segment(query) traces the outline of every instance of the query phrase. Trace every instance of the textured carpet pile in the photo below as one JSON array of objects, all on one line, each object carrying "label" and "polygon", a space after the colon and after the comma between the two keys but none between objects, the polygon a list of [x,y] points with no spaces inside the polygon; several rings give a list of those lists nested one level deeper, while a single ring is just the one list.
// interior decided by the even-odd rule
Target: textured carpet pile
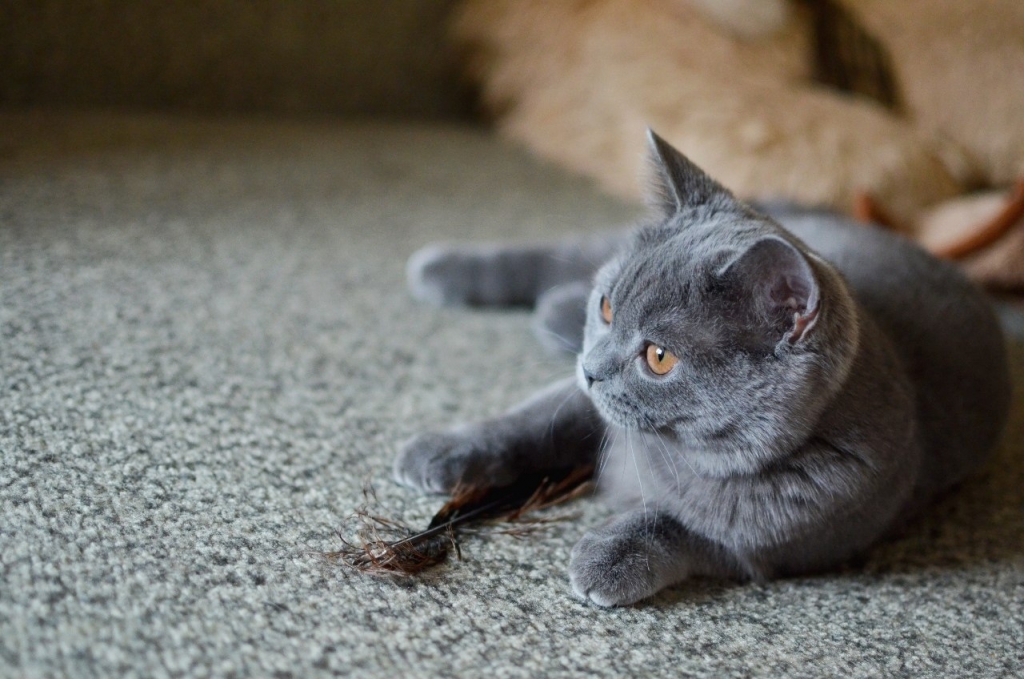
[{"label": "textured carpet pile", "polygon": [[[579,517],[523,538],[501,535],[464,541],[464,558],[422,579],[398,583],[351,574],[314,554],[339,547],[336,531],[373,483],[384,513],[422,524],[440,502],[392,484],[388,473],[397,444],[418,431],[494,414],[572,368],[570,361],[543,355],[529,333],[527,313],[422,309],[404,293],[404,260],[417,246],[439,239],[520,241],[629,223],[634,211],[478,132],[444,127],[216,122],[84,115],[3,114],[0,126],[0,676],[451,676],[688,676],[1020,676],[1024,667],[1024,409],[1019,399],[1006,441],[986,471],[944,500],[902,540],[879,547],[862,566],[827,576],[743,586],[701,581],[678,586],[633,609],[601,610],[573,599],[565,573],[572,544],[606,512],[590,499],[575,504]],[[1014,339],[1013,364],[1018,385],[1024,377],[1024,344]]]}]

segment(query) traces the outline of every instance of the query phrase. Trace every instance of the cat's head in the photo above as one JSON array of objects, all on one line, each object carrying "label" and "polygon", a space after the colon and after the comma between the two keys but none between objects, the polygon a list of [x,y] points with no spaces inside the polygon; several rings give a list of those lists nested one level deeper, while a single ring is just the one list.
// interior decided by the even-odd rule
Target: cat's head
[{"label": "cat's head", "polygon": [[599,270],[588,305],[584,344],[578,363],[578,379],[605,418],[616,425],[673,436],[694,451],[692,461],[708,474],[752,472],[784,454],[809,434],[824,406],[845,379],[856,351],[858,328],[853,302],[839,274],[781,226],[742,203],[665,141],[650,132],[651,157],[656,170],[657,221],[641,229],[623,254]]}]

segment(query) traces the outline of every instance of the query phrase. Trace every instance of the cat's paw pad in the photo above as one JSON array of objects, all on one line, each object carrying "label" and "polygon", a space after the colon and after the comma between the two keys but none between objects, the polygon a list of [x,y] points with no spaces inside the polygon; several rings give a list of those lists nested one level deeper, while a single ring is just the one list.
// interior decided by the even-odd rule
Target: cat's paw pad
[{"label": "cat's paw pad", "polygon": [[460,484],[479,485],[507,485],[515,480],[513,466],[480,434],[456,431],[423,434],[413,438],[402,446],[393,466],[393,476],[398,483],[431,492],[449,493]]},{"label": "cat's paw pad", "polygon": [[634,603],[653,594],[662,588],[665,584],[657,571],[656,561],[649,552],[644,537],[631,532],[605,529],[592,530],[576,544],[572,551],[569,570],[571,586],[575,594],[582,599],[604,607],[623,606]]},{"label": "cat's paw pad", "polygon": [[474,263],[474,258],[451,246],[433,245],[422,248],[414,253],[408,261],[406,270],[408,287],[413,297],[421,301],[441,306],[466,304],[471,303],[477,267]]}]

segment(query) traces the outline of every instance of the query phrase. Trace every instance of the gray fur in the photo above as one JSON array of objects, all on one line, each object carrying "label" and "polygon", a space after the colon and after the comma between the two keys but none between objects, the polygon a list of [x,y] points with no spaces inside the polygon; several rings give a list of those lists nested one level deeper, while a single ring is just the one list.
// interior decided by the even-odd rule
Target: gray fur
[{"label": "gray fur", "polygon": [[[595,273],[585,302],[580,281],[590,279],[595,255],[609,245],[562,244],[555,248],[438,250],[412,259],[410,281],[417,295],[449,303],[537,303],[540,336],[579,347],[579,319],[585,318],[576,382],[560,382],[509,413],[488,422],[416,438],[404,447],[394,467],[397,480],[430,491],[447,491],[460,480],[506,484],[519,473],[600,461],[599,481],[607,499],[624,511],[610,523],[587,534],[574,549],[569,569],[573,591],[601,606],[626,605],[695,574],[753,580],[817,571],[841,564],[891,532],[938,494],[984,464],[1009,413],[1010,388],[1002,332],[984,296],[956,270],[897,237],[830,214],[768,205],[760,212],[740,202],[652,132],[651,146],[659,180],[656,221],[642,228]],[[680,359],[664,377],[649,371],[643,357],[648,342],[665,347]],[[615,316],[609,326],[601,319],[601,296],[609,298]]]},{"label": "gray fur", "polygon": [[568,241],[554,245],[522,246],[479,245],[475,246],[453,245],[436,245],[423,248],[410,258],[407,269],[410,290],[417,299],[439,305],[499,306],[533,306],[543,294],[558,286],[588,281],[596,269],[616,253],[626,241],[621,234],[607,234],[603,236]]}]

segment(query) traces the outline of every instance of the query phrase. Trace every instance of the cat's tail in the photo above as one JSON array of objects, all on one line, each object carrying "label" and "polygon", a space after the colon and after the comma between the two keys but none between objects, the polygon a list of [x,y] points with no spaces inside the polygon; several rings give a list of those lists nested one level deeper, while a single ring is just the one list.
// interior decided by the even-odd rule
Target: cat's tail
[{"label": "cat's tail", "polygon": [[472,245],[434,244],[419,250],[410,257],[407,267],[408,286],[412,295],[419,300],[438,305],[503,306],[533,306],[545,291],[569,283],[588,282],[595,271],[625,243],[625,235],[616,235],[565,241],[550,245],[512,246],[490,244]]}]

